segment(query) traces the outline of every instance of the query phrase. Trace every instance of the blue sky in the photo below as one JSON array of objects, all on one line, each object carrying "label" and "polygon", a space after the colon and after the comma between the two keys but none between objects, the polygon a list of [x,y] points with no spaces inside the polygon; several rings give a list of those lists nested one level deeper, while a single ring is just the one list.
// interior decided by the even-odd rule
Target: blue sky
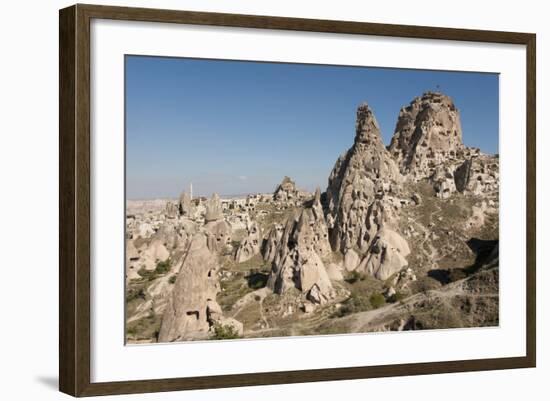
[{"label": "blue sky", "polygon": [[400,108],[427,90],[439,90],[452,97],[461,114],[464,143],[490,153],[498,153],[498,75],[494,74],[270,63],[134,56],[126,56],[126,151],[127,197],[133,199],[177,196],[192,181],[195,195],[209,195],[214,192],[226,195],[273,191],[284,175],[291,176],[300,188],[312,190],[317,186],[326,189],[328,176],[337,158],[353,144],[356,107],[365,100],[371,106],[380,125],[384,144],[390,144]]}]

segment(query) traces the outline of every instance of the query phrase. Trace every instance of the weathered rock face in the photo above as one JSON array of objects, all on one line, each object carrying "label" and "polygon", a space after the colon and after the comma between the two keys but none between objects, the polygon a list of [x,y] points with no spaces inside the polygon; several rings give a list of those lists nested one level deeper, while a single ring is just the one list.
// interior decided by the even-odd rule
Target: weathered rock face
[{"label": "weathered rock face", "polygon": [[172,219],[176,218],[179,212],[179,205],[171,201],[168,201],[166,204],[165,214],[167,218]]},{"label": "weathered rock face", "polygon": [[129,280],[141,278],[139,274],[138,275],[139,265],[137,262],[140,258],[139,253],[132,239],[126,238],[126,279]]},{"label": "weathered rock face", "polygon": [[499,161],[498,156],[480,155],[478,156],[469,158],[462,163],[456,170],[454,174],[454,179],[458,192],[466,192],[478,195],[490,193],[497,193],[499,189]]},{"label": "weathered rock face", "polygon": [[191,221],[185,218],[180,220],[172,219],[167,219],[159,228],[151,238],[153,240],[159,240],[168,250],[172,250],[186,246],[188,238],[196,231],[196,225]]},{"label": "weathered rock face", "polygon": [[456,192],[455,180],[453,171],[452,167],[448,166],[441,166],[436,167],[435,171],[431,179],[437,197],[444,199],[448,198],[452,193]]},{"label": "weathered rock face", "polygon": [[140,253],[139,265],[145,269],[150,271],[155,269],[158,262],[163,262],[167,261],[170,255],[169,251],[168,251],[160,239],[156,239],[151,241],[144,251]]},{"label": "weathered rock face", "polygon": [[410,250],[407,241],[396,232],[387,228],[383,228],[377,234],[371,246],[367,255],[358,267],[357,270],[366,272],[381,280],[387,279],[408,265],[406,258],[410,253]]},{"label": "weathered rock face", "polygon": [[334,291],[331,282],[321,258],[314,251],[305,249],[295,248],[290,250],[274,265],[268,281],[268,287],[276,293],[281,294],[291,288],[296,288],[306,295],[307,298],[314,303],[322,304],[334,297]]},{"label": "weathered rock face", "polygon": [[386,200],[387,196],[395,191],[396,186],[403,181],[397,166],[382,143],[381,136],[378,124],[371,110],[367,104],[362,104],[358,109],[357,114],[356,133],[354,146],[338,159],[331,173],[327,190],[327,196],[329,215],[328,220],[331,228],[330,241],[333,249],[342,251],[345,255],[347,250],[356,247],[362,252],[366,252],[374,236],[381,226],[392,218],[392,207]]},{"label": "weathered rock face", "polygon": [[233,328],[235,332],[238,336],[242,336],[244,331],[242,323],[233,318],[223,316],[222,308],[220,306],[217,302],[211,300],[207,302],[207,307],[206,311],[207,315],[207,319],[211,329],[217,325]]},{"label": "weathered rock face", "polygon": [[222,252],[226,247],[230,246],[232,230],[231,226],[224,218],[220,199],[217,194],[214,194],[206,203],[206,209],[204,231],[206,235],[208,248],[211,252],[218,253]]},{"label": "weathered rock face", "polygon": [[[323,303],[334,297],[334,291],[321,257],[331,252],[328,240],[328,231],[323,214],[319,212],[320,204],[317,196],[312,207],[298,210],[287,222],[279,240],[272,243],[277,243],[276,250],[268,249],[264,255],[275,254],[267,286],[275,292],[280,294],[291,288],[298,288],[313,303]],[[279,233],[274,233],[272,237],[277,237]]]},{"label": "weathered rock face", "polygon": [[232,230],[230,224],[222,219],[218,220],[207,222],[204,227],[204,231],[207,237],[207,244],[208,248],[211,252],[218,253],[222,252],[226,247],[230,246],[231,242],[231,236]]},{"label": "weathered rock face", "polygon": [[183,192],[180,196],[179,202],[178,205],[180,215],[189,217],[193,215],[194,213],[194,209],[191,198],[190,197],[186,192]]},{"label": "weathered rock face", "polygon": [[246,238],[242,241],[237,250],[235,255],[235,259],[239,264],[250,259],[257,254],[260,253],[260,249],[262,244],[262,236],[260,228],[258,224],[254,221],[248,224],[247,230],[247,234]]},{"label": "weathered rock face", "polygon": [[219,285],[216,274],[218,267],[217,260],[214,254],[210,252],[206,244],[206,236],[197,233],[192,240],[179,272],[172,294],[164,313],[159,334],[159,342],[167,342],[190,339],[207,338],[210,326],[207,313],[208,302],[216,300],[216,295],[219,291]]},{"label": "weathered rock face", "polygon": [[295,183],[289,176],[285,176],[280,184],[279,184],[274,193],[274,200],[279,201],[286,201],[294,199],[298,196],[298,191]]},{"label": "weathered rock face", "polygon": [[435,167],[456,156],[464,149],[459,112],[450,97],[439,93],[427,92],[420,97],[415,98],[408,106],[401,109],[393,137],[389,149],[392,155],[398,163],[401,172],[416,179],[427,178],[434,174]]},{"label": "weathered rock face", "polygon": [[275,223],[269,232],[267,237],[264,242],[262,248],[262,255],[265,261],[273,262],[276,256],[283,234],[284,230],[284,226],[281,224]]},{"label": "weathered rock face", "polygon": [[218,220],[223,219],[223,211],[219,195],[214,193],[210,199],[206,201],[206,207],[205,222],[209,222]]}]

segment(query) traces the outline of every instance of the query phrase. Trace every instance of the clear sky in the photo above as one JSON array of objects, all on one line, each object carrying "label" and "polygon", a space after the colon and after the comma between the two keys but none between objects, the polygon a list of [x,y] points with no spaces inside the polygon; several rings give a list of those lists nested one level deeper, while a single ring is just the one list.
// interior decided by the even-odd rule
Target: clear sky
[{"label": "clear sky", "polygon": [[365,101],[371,106],[380,125],[384,143],[388,145],[392,137],[400,108],[427,90],[438,90],[452,97],[461,114],[464,144],[477,147],[487,153],[498,153],[498,105],[499,87],[497,74],[270,63],[133,56],[126,57],[126,150],[127,198],[132,199],[163,197],[175,197],[192,182],[195,195],[209,195],[214,192],[225,195],[272,191],[285,175],[292,177],[300,188],[314,190],[316,186],[326,190],[328,176],[337,158],[353,144],[356,107]]}]

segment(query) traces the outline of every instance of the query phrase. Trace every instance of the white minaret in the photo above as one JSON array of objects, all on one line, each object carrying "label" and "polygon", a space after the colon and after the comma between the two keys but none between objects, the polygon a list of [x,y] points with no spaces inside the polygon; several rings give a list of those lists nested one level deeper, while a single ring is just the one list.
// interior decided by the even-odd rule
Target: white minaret
[{"label": "white minaret", "polygon": [[190,184],[190,189],[189,187],[190,193],[190,198],[192,201],[193,197],[193,190],[192,181]]}]

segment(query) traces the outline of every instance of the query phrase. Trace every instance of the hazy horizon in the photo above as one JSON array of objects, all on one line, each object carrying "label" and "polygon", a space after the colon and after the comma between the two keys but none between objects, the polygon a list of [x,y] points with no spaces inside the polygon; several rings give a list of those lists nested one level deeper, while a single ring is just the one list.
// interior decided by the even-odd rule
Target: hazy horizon
[{"label": "hazy horizon", "polygon": [[194,195],[209,197],[215,192],[223,196],[273,192],[286,174],[294,180],[298,188],[310,191],[326,189],[328,177],[337,158],[354,144],[356,107],[365,100],[371,106],[380,125],[384,145],[388,145],[393,133],[400,109],[425,92],[438,90],[451,97],[460,111],[464,143],[490,154],[498,153],[498,114],[499,100],[498,74],[293,64],[136,56],[126,56],[126,194],[128,199],[136,200],[176,198],[193,183]]}]

